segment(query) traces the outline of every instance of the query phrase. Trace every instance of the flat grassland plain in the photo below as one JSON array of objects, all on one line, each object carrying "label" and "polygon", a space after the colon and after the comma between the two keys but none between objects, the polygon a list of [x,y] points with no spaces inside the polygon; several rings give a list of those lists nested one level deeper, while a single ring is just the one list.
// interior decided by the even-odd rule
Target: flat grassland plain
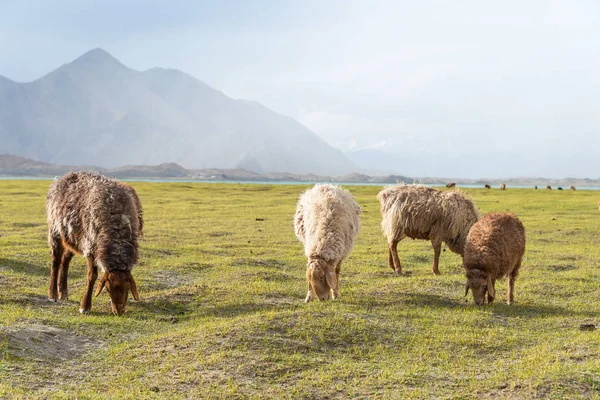
[{"label": "flat grassland plain", "polygon": [[496,303],[476,308],[465,294],[461,257],[448,251],[442,252],[439,277],[431,274],[433,252],[429,242],[404,239],[398,249],[407,276],[396,276],[387,265],[387,246],[380,229],[379,205],[375,197],[381,186],[348,186],[363,210],[362,225],[354,250],[341,269],[341,300],[303,304],[306,292],[305,271],[306,259],[293,231],[293,215],[299,194],[309,186],[187,183],[132,183],[142,200],[145,214],[145,240],[140,241],[141,259],[134,271],[142,302],[130,301],[124,318],[112,316],[107,292],[94,299],[91,315],[83,316],[77,311],[85,280],[85,258],[77,255],[70,264],[69,301],[55,304],[47,302],[50,256],[46,240],[45,199],[50,181],[0,181],[0,398],[172,399],[197,398],[600,398],[600,331],[580,331],[580,325],[600,323],[600,231],[599,192],[520,189],[465,190],[481,211],[513,211],[526,226],[527,246],[521,273],[515,284],[515,305],[505,305],[505,279],[498,281]]}]

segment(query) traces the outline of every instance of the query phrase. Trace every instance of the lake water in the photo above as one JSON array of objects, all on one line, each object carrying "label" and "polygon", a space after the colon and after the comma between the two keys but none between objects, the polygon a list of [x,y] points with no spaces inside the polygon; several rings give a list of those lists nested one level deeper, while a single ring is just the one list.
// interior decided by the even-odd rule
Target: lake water
[{"label": "lake water", "polygon": [[[279,181],[245,181],[223,180],[205,180],[183,179],[171,179],[119,178],[120,181],[129,182],[151,182],[166,183],[170,182],[183,183],[199,183],[208,184],[212,183],[233,184],[249,184],[272,185],[313,185],[317,183],[330,183],[343,186],[387,186],[387,183],[337,182],[319,182]],[[50,181],[55,179],[52,177],[26,177],[0,176],[0,180],[46,180]],[[484,186],[480,184],[460,184],[456,187],[463,188],[475,188],[480,189]],[[600,190],[600,186],[577,186],[577,190]],[[507,189],[514,188],[526,188],[533,189],[533,185],[507,185]],[[426,186],[444,187],[446,183],[431,183]],[[545,184],[538,184],[538,190],[545,190]],[[500,185],[493,185],[492,190],[498,190]],[[568,185],[565,185],[564,190],[568,190]],[[556,190],[557,186],[553,186],[553,190]]]}]

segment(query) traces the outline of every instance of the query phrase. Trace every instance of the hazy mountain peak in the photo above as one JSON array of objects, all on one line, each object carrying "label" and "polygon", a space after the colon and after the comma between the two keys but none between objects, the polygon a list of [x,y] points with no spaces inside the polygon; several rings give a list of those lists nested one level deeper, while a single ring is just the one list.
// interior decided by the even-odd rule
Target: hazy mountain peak
[{"label": "hazy mountain peak", "polygon": [[106,51],[100,48],[96,48],[91,50],[90,50],[79,57],[72,62],[71,65],[83,66],[88,65],[97,67],[111,65],[116,66],[120,66],[125,67],[121,62]]},{"label": "hazy mountain peak", "polygon": [[[19,91],[1,90],[0,98],[0,142],[6,152],[39,160],[64,164],[94,164],[104,167],[129,164],[144,164],[177,163],[188,168],[250,168],[254,171],[308,173],[339,175],[351,172],[356,168],[342,153],[329,145],[308,129],[289,117],[284,117],[255,102],[234,100],[180,70],[156,68],[141,72],[128,68],[102,48],[89,51],[70,63],[66,64],[32,84],[18,84]],[[159,166],[175,172],[181,167],[174,164]]]}]

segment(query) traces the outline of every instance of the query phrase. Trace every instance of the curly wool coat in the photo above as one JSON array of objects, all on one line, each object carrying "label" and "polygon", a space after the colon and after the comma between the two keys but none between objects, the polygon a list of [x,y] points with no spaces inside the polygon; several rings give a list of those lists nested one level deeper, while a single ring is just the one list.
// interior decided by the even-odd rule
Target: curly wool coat
[{"label": "curly wool coat", "polygon": [[318,184],[302,194],[298,202],[294,218],[294,227],[296,236],[304,246],[306,255],[309,259],[321,258],[327,261],[341,261],[347,257],[352,249],[360,227],[360,217],[361,209],[347,190],[334,185]]},{"label": "curly wool coat", "polygon": [[138,259],[138,241],[143,225],[141,204],[133,188],[98,174],[85,172],[75,172],[66,175],[53,183],[49,189],[46,205],[49,232],[48,237],[51,247],[58,241],[75,253],[93,256],[97,265],[103,270],[113,271],[115,270],[130,271]]}]

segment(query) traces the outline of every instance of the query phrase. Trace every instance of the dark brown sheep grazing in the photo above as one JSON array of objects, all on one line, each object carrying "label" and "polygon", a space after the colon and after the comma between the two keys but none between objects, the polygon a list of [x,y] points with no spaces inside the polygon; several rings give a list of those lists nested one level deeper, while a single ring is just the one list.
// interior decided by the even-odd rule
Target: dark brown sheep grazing
[{"label": "dark brown sheep grazing", "polygon": [[487,189],[491,189],[491,186],[489,184],[485,184],[484,188]]},{"label": "dark brown sheep grazing", "polygon": [[559,187],[556,189],[561,191],[564,189],[561,187]]},{"label": "dark brown sheep grazing", "polygon": [[536,184],[534,188],[536,191],[538,188],[538,187]]},{"label": "dark brown sheep grazing", "polygon": [[446,188],[455,188],[456,184],[456,183],[453,182],[451,183],[446,184]]},{"label": "dark brown sheep grazing", "polygon": [[546,188],[546,190],[550,190],[553,188],[549,185],[547,185]]},{"label": "dark brown sheep grazing", "polygon": [[125,312],[129,290],[139,302],[137,287],[131,271],[138,259],[138,237],[142,231],[143,224],[141,204],[135,190],[131,187],[98,174],[84,172],[68,173],[52,184],[48,193],[46,206],[49,232],[48,238],[52,253],[52,263],[50,276],[49,297],[50,301],[64,300],[68,298],[67,280],[69,264],[74,254],[83,254],[87,259],[87,285],[80,307],[80,313],[87,313],[91,310],[93,288],[98,275],[98,265],[103,272],[96,294],[97,297],[105,286],[110,295],[113,314],[121,315]]},{"label": "dark brown sheep grazing", "polygon": [[484,303],[487,294],[488,303],[492,303],[495,297],[495,280],[507,276],[507,304],[511,304],[514,300],[514,283],[520,267],[525,248],[525,228],[518,218],[513,213],[488,213],[472,226],[468,234],[463,261],[467,281],[465,287],[465,297],[471,288],[475,304],[480,305]]},{"label": "dark brown sheep grazing", "polygon": [[500,186],[500,190],[505,190],[506,188],[506,186],[503,182]]}]

